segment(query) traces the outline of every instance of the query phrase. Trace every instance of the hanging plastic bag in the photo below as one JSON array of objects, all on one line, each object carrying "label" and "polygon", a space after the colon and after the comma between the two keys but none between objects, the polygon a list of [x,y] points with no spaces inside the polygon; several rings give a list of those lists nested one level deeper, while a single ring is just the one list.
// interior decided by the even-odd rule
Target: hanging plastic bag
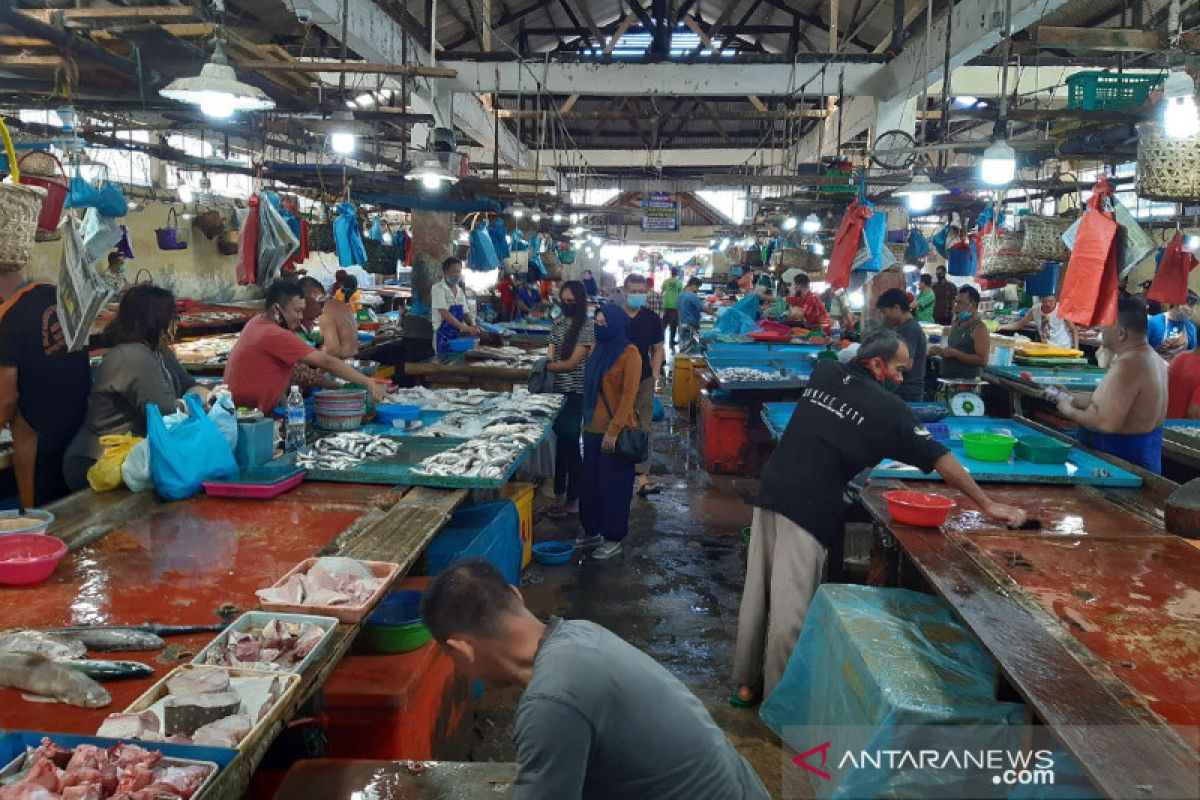
[{"label": "hanging plastic bag", "polygon": [[1044,262],[1041,270],[1025,279],[1025,292],[1032,297],[1041,297],[1049,295],[1058,295],[1058,279],[1061,268],[1061,262],[1053,261]]},{"label": "hanging plastic bag", "polygon": [[501,262],[510,256],[510,248],[508,242],[508,233],[502,217],[497,217],[492,225],[488,228],[488,232],[491,238],[497,259]]},{"label": "hanging plastic bag", "polygon": [[128,202],[119,185],[106,181],[99,191],[99,201],[96,207],[100,214],[112,218],[124,217],[128,212]]},{"label": "hanging plastic bag", "polygon": [[383,232],[381,220],[381,216],[377,214],[373,216],[371,226],[365,238],[375,242],[383,242]]},{"label": "hanging plastic bag", "polygon": [[879,272],[884,268],[882,253],[887,250],[886,246],[887,226],[887,214],[882,211],[875,211],[864,224],[863,235],[865,244],[869,251],[869,257],[861,264],[854,268],[860,271]]},{"label": "hanging plastic bag", "polygon": [[1178,230],[1164,250],[1153,281],[1146,294],[1146,300],[1173,305],[1187,305],[1188,296],[1188,279],[1190,271],[1196,267],[1197,259],[1192,253],[1184,250],[1182,235]]},{"label": "hanging plastic bag", "polygon": [[239,232],[238,255],[236,270],[238,285],[250,285],[256,283],[258,258],[258,246],[260,223],[260,217],[258,211],[260,201],[257,195],[251,195],[248,201],[248,212]]},{"label": "hanging plastic bag", "polygon": [[165,426],[161,412],[155,404],[147,404],[146,409],[151,471],[156,491],[164,500],[184,500],[200,492],[203,482],[232,476],[238,474],[238,468],[227,442],[214,423],[205,415],[201,401],[195,393],[187,393],[184,398],[189,418],[170,430]]},{"label": "hanging plastic bag", "polygon": [[181,234],[178,222],[178,214],[173,206],[168,209],[166,221],[164,227],[155,229],[156,241],[161,250],[171,251],[187,249],[188,244]]},{"label": "hanging plastic bag", "polygon": [[863,239],[863,230],[867,220],[874,214],[870,204],[853,201],[847,209],[836,234],[827,274],[827,281],[832,288],[846,288],[849,284],[849,278]]},{"label": "hanging plastic bag", "polygon": [[361,234],[356,207],[352,202],[342,201],[337,204],[333,225],[335,245],[340,267],[346,267],[364,264],[367,258]]},{"label": "hanging plastic bag", "polygon": [[960,277],[973,277],[976,269],[975,257],[970,244],[965,237],[960,236],[959,240],[950,246],[947,251],[947,271],[949,275]]},{"label": "hanging plastic bag", "polygon": [[930,253],[931,249],[928,241],[919,229],[913,227],[909,232],[905,253],[905,258],[908,263],[915,263],[927,257]]},{"label": "hanging plastic bag", "polygon": [[1104,209],[1112,194],[1112,187],[1105,178],[1100,178],[1075,231],[1074,244],[1061,291],[1058,312],[1061,318],[1086,327],[1091,327],[1114,324],[1116,320],[1117,288],[1117,255],[1116,240],[1119,227],[1113,213]]},{"label": "hanging plastic bag", "polygon": [[[259,286],[266,287],[280,275],[283,265],[297,248],[298,242],[287,223],[267,193],[263,193],[266,197],[261,197],[259,207],[260,227],[258,237],[258,269],[256,277]],[[357,244],[362,247],[361,238]]]},{"label": "hanging plastic bag", "polygon": [[481,219],[476,225],[469,235],[470,248],[467,261],[467,267],[474,271],[491,271],[498,268],[500,260],[494,246],[493,241],[486,220]]},{"label": "hanging plastic bag", "polygon": [[67,209],[95,208],[102,203],[99,189],[91,183],[83,178],[81,174],[80,166],[76,164],[75,172],[68,183],[68,191],[66,200],[63,207]]},{"label": "hanging plastic bag", "polygon": [[114,489],[122,485],[122,467],[130,452],[137,444],[144,441],[143,437],[130,434],[101,435],[98,442],[104,449],[102,455],[89,469],[87,473],[88,483],[94,491],[101,492]]},{"label": "hanging plastic bag", "polygon": [[121,238],[115,246],[115,250],[123,256],[127,260],[131,260],[136,257],[132,248],[128,227],[124,224],[120,225],[121,234]]},{"label": "hanging plastic bag", "polygon": [[1122,235],[1118,236],[1118,264],[1120,277],[1124,277],[1139,263],[1155,250],[1155,245],[1152,239],[1120,201],[1113,197],[1111,203],[1116,222],[1122,227]]},{"label": "hanging plastic bag", "polygon": [[230,395],[224,394],[214,398],[210,409],[208,413],[208,417],[221,433],[232,452],[236,450],[238,439],[237,412]]},{"label": "hanging plastic bag", "polygon": [[89,265],[94,265],[102,259],[119,244],[123,236],[122,227],[115,219],[102,214],[95,208],[90,208],[85,212],[81,225],[80,233],[83,239],[83,249]]}]

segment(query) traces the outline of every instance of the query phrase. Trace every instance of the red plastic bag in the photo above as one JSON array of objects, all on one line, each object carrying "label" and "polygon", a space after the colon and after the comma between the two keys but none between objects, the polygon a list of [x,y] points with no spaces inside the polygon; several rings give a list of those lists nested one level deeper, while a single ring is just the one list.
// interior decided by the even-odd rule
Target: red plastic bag
[{"label": "red plastic bag", "polygon": [[1154,278],[1146,296],[1148,300],[1173,305],[1185,305],[1187,301],[1189,272],[1198,265],[1196,257],[1183,249],[1183,240],[1181,232],[1177,232],[1166,248]]},{"label": "red plastic bag", "polygon": [[873,210],[855,201],[850,204],[844,215],[837,233],[827,273],[827,281],[833,289],[847,288],[855,257],[862,243],[863,229],[866,222],[873,214]]},{"label": "red plastic bag", "polygon": [[257,282],[257,258],[260,220],[258,195],[254,194],[248,200],[249,211],[239,235],[239,246],[236,272],[239,285],[249,285]]},{"label": "red plastic bag", "polygon": [[1094,207],[1089,200],[1089,208],[1085,211],[1079,227],[1063,283],[1058,311],[1060,317],[1086,327],[1115,325],[1118,288],[1116,235],[1119,227],[1113,214]]}]

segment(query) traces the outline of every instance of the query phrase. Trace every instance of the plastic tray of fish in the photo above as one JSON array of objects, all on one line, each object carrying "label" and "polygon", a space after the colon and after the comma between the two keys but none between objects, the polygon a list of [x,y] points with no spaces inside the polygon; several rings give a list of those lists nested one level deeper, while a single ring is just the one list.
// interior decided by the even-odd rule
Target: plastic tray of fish
[{"label": "plastic tray of fish", "polygon": [[531,445],[522,441],[500,438],[493,439],[482,438],[472,440],[426,459],[411,470],[413,484],[442,488],[498,488],[507,483]]},{"label": "plastic tray of fish", "polygon": [[[65,750],[73,751],[81,745],[92,745],[105,750],[121,744],[133,744],[147,751],[162,753],[162,758],[155,763],[155,768],[180,767],[205,767],[209,772],[192,795],[190,800],[203,800],[218,774],[237,756],[234,749],[164,743],[148,743],[104,737],[21,731],[9,731],[0,734],[0,763],[6,764],[0,770],[0,787],[28,768],[28,760],[45,739]],[[47,798],[59,795],[46,793]]]},{"label": "plastic tray of fish", "polygon": [[325,633],[321,640],[305,658],[297,664],[285,666],[259,662],[252,668],[264,671],[302,673],[321,656],[327,647],[333,630],[339,623],[338,619],[328,616],[261,611],[250,611],[244,613],[194,657],[191,663],[195,665],[217,665],[210,659],[216,659],[225,649],[230,635],[234,633],[261,631],[267,623],[273,620],[301,625],[308,623],[324,629]]},{"label": "plastic tray of fish", "polygon": [[[266,611],[289,612],[318,611],[325,615],[346,623],[357,623],[366,617],[390,589],[400,572],[400,565],[390,562],[362,561],[381,582],[379,587],[366,602],[360,605],[328,605],[274,602],[260,599],[260,604]],[[310,558],[301,562],[291,569],[269,588],[276,589],[284,586],[292,575],[304,575],[318,562],[319,558]]]},{"label": "plastic tray of fish", "polygon": [[798,376],[785,369],[772,371],[740,367],[718,368],[714,374],[722,387],[729,389],[778,388],[797,387],[803,384],[803,380]]},{"label": "plastic tray of fish", "polygon": [[[198,670],[222,670],[229,675],[231,686],[230,691],[242,698],[244,704],[250,699],[252,707],[242,709],[254,722],[250,730],[239,742],[236,749],[242,751],[252,751],[258,746],[273,724],[289,717],[292,712],[291,704],[300,682],[300,676],[292,673],[189,664],[185,664],[174,669],[132,703],[123,713],[135,713],[148,710],[155,710],[169,694],[168,682],[182,672]],[[263,700],[268,699],[270,693],[262,692],[252,693],[247,687],[252,685],[261,686],[283,686],[272,706],[264,714]],[[154,742],[156,748],[160,743]]]},{"label": "plastic tray of fish", "polygon": [[343,470],[355,467],[367,461],[379,460],[397,455],[405,446],[394,437],[378,436],[362,433],[351,432],[329,435],[317,440],[303,450],[296,453],[293,463],[298,467],[306,469]]}]

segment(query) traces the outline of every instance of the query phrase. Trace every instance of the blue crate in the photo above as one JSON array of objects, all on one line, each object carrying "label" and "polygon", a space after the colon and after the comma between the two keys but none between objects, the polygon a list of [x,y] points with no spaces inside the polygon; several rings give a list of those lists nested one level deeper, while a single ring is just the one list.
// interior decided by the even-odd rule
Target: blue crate
[{"label": "blue crate", "polygon": [[442,530],[430,543],[427,549],[427,575],[438,575],[458,560],[475,557],[484,558],[494,565],[511,585],[519,584],[523,553],[519,529],[519,514],[512,500],[499,500],[465,507],[456,512]]}]

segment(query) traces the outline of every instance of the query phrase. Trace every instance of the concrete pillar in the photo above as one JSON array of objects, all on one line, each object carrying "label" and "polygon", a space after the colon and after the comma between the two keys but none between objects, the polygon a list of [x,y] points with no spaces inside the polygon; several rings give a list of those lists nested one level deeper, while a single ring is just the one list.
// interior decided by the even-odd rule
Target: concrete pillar
[{"label": "concrete pillar", "polygon": [[[428,308],[430,304],[430,288],[435,281],[441,279],[441,263],[453,253],[452,235],[453,215],[447,212],[415,211],[411,215],[412,227],[412,285],[415,301]],[[432,339],[433,333],[432,323],[427,319],[410,314],[404,317],[404,335],[411,338]]]}]

